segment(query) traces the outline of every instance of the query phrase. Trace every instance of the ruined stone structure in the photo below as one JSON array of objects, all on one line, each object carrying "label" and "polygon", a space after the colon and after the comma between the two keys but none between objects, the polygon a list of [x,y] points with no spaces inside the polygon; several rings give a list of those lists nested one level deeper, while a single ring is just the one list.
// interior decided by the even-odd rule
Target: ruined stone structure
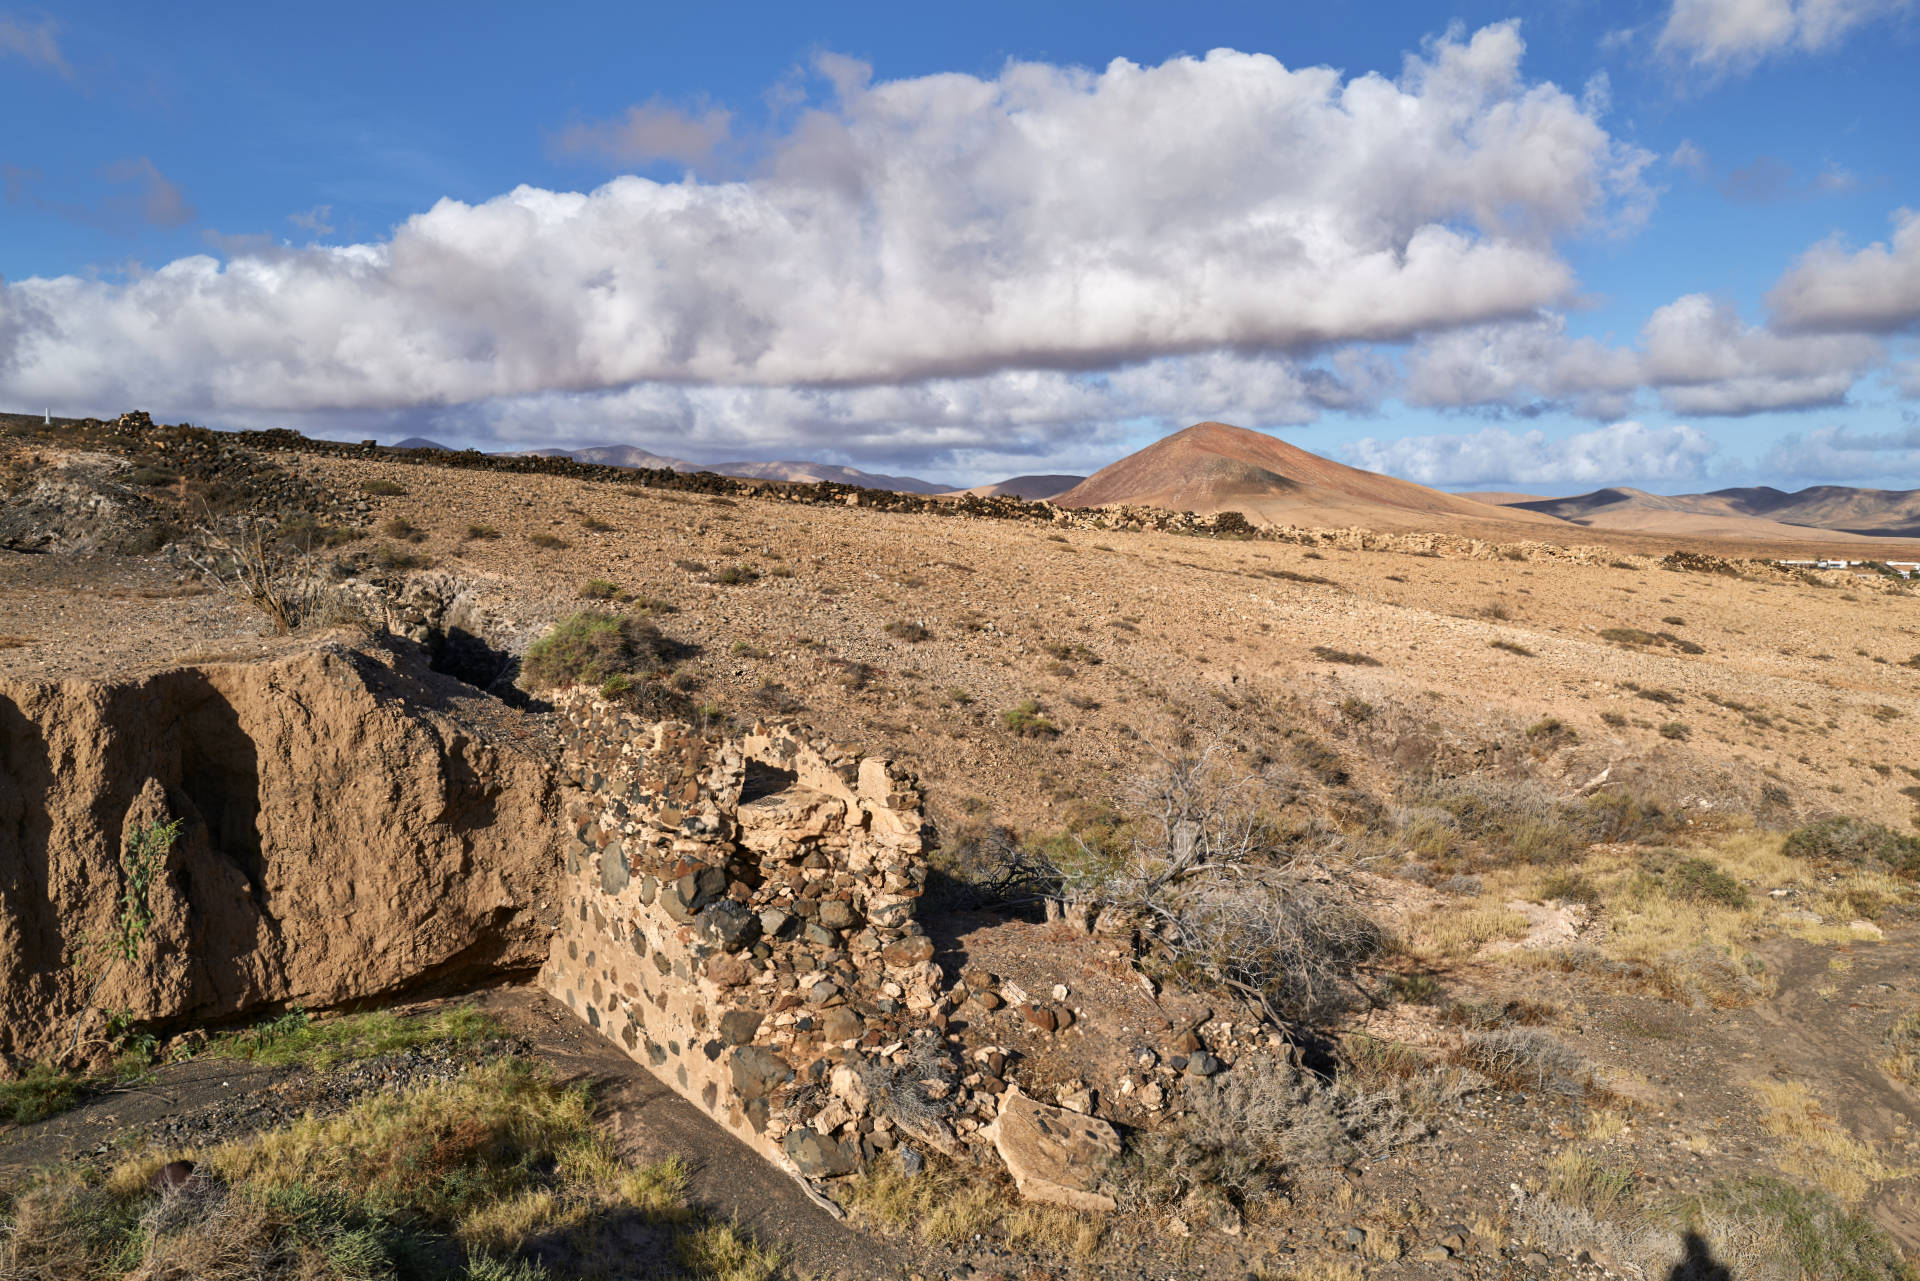
[{"label": "ruined stone structure", "polygon": [[[556,700],[564,720],[567,839],[559,927],[540,981],[580,1016],[739,1138],[782,1167],[811,1176],[841,1174],[897,1141],[899,1120],[864,1108],[858,1074],[941,1051],[931,1017],[942,986],[932,944],[914,915],[925,877],[919,792],[883,759],[862,758],[789,727],[761,727],[737,740],[711,739],[678,722],[650,723],[585,689]],[[928,1116],[913,1137],[938,1148],[956,1145],[947,1121]]]}]

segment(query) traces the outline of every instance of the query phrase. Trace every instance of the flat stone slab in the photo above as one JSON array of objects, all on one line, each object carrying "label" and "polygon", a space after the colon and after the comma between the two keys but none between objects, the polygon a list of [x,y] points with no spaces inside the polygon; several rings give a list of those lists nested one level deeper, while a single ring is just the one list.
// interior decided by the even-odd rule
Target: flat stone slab
[{"label": "flat stone slab", "polygon": [[998,1113],[990,1128],[994,1144],[1023,1198],[1084,1210],[1110,1212],[1117,1208],[1114,1199],[1095,1190],[1106,1165],[1120,1155],[1121,1145],[1116,1131],[1107,1122],[1037,1101],[1015,1087],[1002,1094]]}]

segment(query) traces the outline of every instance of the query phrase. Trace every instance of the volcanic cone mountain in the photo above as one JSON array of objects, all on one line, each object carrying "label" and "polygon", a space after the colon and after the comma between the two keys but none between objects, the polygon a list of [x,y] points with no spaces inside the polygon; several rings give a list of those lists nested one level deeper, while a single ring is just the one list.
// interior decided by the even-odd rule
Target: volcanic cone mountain
[{"label": "volcanic cone mountain", "polygon": [[1331,461],[1263,433],[1211,421],[1188,427],[1099,471],[1053,501],[1062,506],[1144,505],[1206,513],[1236,510],[1255,523],[1318,526],[1365,526],[1383,529],[1433,528],[1464,523],[1504,525],[1510,535],[1515,525],[1562,526],[1562,522],[1540,514],[1499,507]]}]

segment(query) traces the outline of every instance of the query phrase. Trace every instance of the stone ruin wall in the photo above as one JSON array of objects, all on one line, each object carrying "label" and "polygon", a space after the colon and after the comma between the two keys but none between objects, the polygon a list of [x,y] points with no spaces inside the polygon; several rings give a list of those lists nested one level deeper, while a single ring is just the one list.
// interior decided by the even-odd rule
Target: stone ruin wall
[{"label": "stone ruin wall", "polygon": [[[584,1020],[739,1139],[784,1169],[815,1177],[844,1173],[896,1140],[883,1117],[822,1126],[822,1105],[832,1108],[834,1068],[866,1061],[905,1061],[919,1037],[930,1037],[943,980],[915,911],[925,881],[919,792],[885,760],[859,756],[786,726],[760,727],[736,740],[711,740],[676,722],[651,723],[582,689],[563,695],[566,854],[560,894],[561,921],[539,981]],[[920,1140],[952,1146],[953,1133],[942,1124]]]}]

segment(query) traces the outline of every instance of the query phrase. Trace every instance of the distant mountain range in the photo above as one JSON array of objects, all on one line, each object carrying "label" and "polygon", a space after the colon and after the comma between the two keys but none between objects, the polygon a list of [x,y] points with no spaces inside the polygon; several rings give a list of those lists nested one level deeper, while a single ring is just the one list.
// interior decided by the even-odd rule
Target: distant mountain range
[{"label": "distant mountain range", "polygon": [[[1920,539],[1920,492],[1817,486],[1790,493],[1766,486],[1667,496],[1627,487],[1612,487],[1564,499],[1509,492],[1452,493],[1334,462],[1263,433],[1216,422],[1202,422],[1170,435],[1086,477],[1054,474],[1026,475],[960,490],[924,480],[807,461],[695,463],[624,444],[508,451],[515,455],[571,458],[581,462],[793,482],[831,482],[917,494],[1007,496],[1074,507],[1137,505],[1209,513],[1235,509],[1257,523],[1287,523],[1309,526],[1357,525],[1391,530],[1453,528],[1463,525],[1504,527],[1509,536],[1547,536],[1564,525],[1655,535],[1738,539],[1768,542],[1856,542],[1863,537]],[[434,440],[412,436],[393,445],[399,449],[447,449]]]},{"label": "distant mountain range", "polygon": [[963,494],[985,497],[1015,497],[1029,501],[1035,501],[1054,498],[1086,480],[1085,476],[1073,475],[1038,474],[1013,477],[1003,481],[980,485],[950,492],[957,495]]},{"label": "distant mountain range", "polygon": [[1588,527],[1699,536],[1793,538],[1809,541],[1852,540],[1862,536],[1920,538],[1920,491],[1892,491],[1818,485],[1792,493],[1769,487],[1733,488],[1697,494],[1661,495],[1626,487],[1613,487],[1567,498],[1542,498],[1523,495],[1479,495],[1483,499],[1514,509],[1531,511]]}]

